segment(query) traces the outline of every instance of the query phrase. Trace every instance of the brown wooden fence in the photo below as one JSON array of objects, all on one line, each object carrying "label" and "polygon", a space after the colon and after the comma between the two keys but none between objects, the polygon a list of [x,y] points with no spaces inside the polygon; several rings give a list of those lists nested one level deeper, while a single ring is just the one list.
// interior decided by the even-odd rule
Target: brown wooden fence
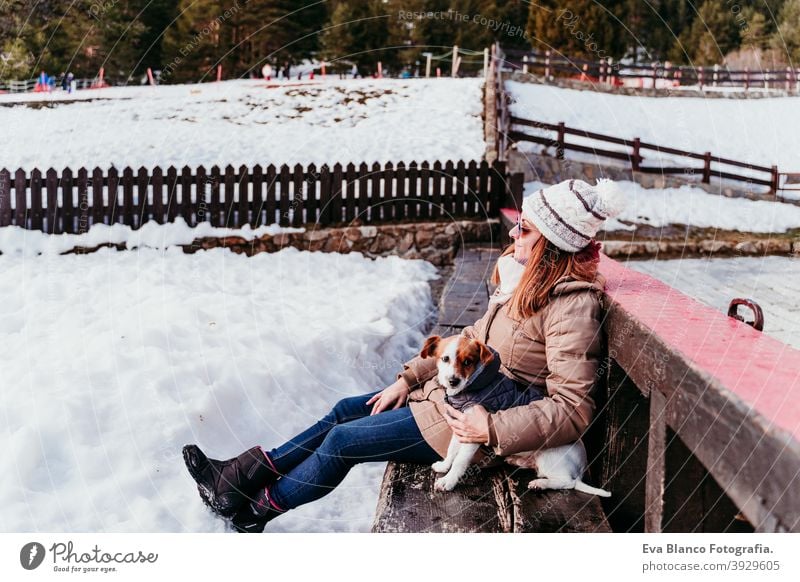
[{"label": "brown wooden fence", "polygon": [[517,70],[551,79],[555,77],[574,77],[587,81],[612,85],[623,85],[626,79],[638,80],[644,85],[655,87],[659,83],[674,86],[689,86],[740,87],[746,90],[754,88],[779,89],[794,93],[798,92],[799,69],[790,67],[780,69],[734,70],[718,65],[709,67],[673,66],[666,62],[627,64],[615,63],[609,58],[590,60],[575,58],[552,51],[526,51],[503,49],[504,56],[499,70]]},{"label": "brown wooden fence", "polygon": [[[570,150],[627,162],[635,172],[662,174],[679,174],[700,176],[703,183],[709,183],[711,177],[742,182],[752,185],[768,186],[773,193],[777,192],[779,185],[779,174],[777,166],[762,166],[715,156],[711,152],[695,153],[641,141],[640,138],[625,139],[568,127],[563,122],[554,124],[508,116],[510,129],[506,130],[509,139],[513,142],[526,141],[553,147],[558,158],[563,159],[565,150]],[[667,155],[702,161],[702,166],[643,165],[646,158],[642,153],[647,150],[655,152],[659,155]],[[568,135],[573,135],[607,144],[622,145],[631,151],[610,150],[595,146],[567,142]],[[513,129],[513,126],[528,127],[543,131],[546,135],[534,135]],[[746,175],[719,168],[720,165],[749,170],[754,175]]]},{"label": "brown wooden fence", "polygon": [[0,227],[10,225],[57,234],[86,232],[91,225],[120,223],[136,228],[149,221],[160,223],[172,222],[180,215],[190,227],[206,221],[215,226],[241,227],[247,224],[253,227],[272,224],[298,227],[305,224],[334,225],[351,223],[355,220],[365,223],[453,218],[496,217],[506,199],[508,179],[504,162],[436,162],[360,165],[286,166],[206,168],[130,169],[65,169],[60,174],[53,169],[32,172],[0,170]]}]

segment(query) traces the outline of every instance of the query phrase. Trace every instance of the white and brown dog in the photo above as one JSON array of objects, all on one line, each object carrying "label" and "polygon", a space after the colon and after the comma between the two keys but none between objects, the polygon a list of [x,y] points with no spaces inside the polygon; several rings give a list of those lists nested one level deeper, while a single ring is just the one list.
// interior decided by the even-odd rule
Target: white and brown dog
[{"label": "white and brown dog", "polygon": [[[460,336],[443,337],[433,336],[427,339],[419,356],[424,358],[433,357],[437,358],[437,381],[445,390],[445,402],[468,415],[475,404],[480,404],[490,413],[516,406],[525,405],[545,397],[536,388],[519,385],[500,371],[500,358],[496,351],[482,342]],[[511,464],[536,470],[538,477],[529,483],[528,489],[574,489],[585,493],[608,497],[612,494],[604,490],[587,485],[581,479],[587,468],[586,450],[580,440],[572,444],[512,455],[504,459]],[[475,443],[462,443],[453,434],[445,459],[431,465],[434,472],[446,474],[435,481],[434,488],[440,491],[451,491],[465,474],[473,457],[480,445]]]}]

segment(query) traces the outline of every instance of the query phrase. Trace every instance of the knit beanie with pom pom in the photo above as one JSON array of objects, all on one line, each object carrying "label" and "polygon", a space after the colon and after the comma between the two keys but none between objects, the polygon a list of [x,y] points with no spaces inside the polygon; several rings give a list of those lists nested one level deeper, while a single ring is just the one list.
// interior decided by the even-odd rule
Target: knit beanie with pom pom
[{"label": "knit beanie with pom pom", "polygon": [[594,187],[583,180],[571,179],[549,187],[541,189],[524,199],[522,205],[522,216],[532,221],[542,234],[559,248],[568,252],[578,252],[587,246],[605,221],[620,214],[626,205],[626,197],[617,184],[610,180],[600,178]]}]

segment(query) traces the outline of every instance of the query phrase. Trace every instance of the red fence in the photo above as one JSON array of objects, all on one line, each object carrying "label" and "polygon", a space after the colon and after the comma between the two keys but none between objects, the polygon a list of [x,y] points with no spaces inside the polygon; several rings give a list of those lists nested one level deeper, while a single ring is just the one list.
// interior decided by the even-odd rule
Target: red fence
[{"label": "red fence", "polygon": [[149,221],[172,222],[180,215],[190,227],[206,221],[215,226],[241,227],[248,224],[254,228],[263,225],[298,226],[311,223],[322,225],[346,224],[358,219],[363,223],[444,218],[475,218],[497,216],[506,195],[508,181],[504,162],[434,162],[362,165],[307,166],[227,167],[167,169],[125,169],[63,170],[60,175],[53,169],[33,172],[0,170],[0,227],[12,225],[56,234],[85,232],[93,224],[121,223],[136,228]]},{"label": "red fence", "polygon": [[541,75],[548,79],[558,76],[578,76],[583,80],[621,86],[626,79],[634,79],[655,87],[658,83],[670,86],[699,86],[740,87],[746,90],[753,88],[780,89],[795,93],[799,90],[800,69],[788,67],[782,69],[732,70],[722,66],[704,67],[674,66],[660,62],[633,64],[622,64],[609,58],[594,61],[569,57],[553,51],[525,51],[504,49],[505,57],[501,62],[505,68]]}]

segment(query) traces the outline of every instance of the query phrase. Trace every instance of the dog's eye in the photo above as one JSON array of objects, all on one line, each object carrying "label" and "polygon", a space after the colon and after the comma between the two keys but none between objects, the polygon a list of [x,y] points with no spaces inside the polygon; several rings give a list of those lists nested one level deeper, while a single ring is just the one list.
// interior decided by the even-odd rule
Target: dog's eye
[{"label": "dog's eye", "polygon": [[464,365],[466,366],[470,366],[472,363],[470,359],[465,359],[464,361]]},{"label": "dog's eye", "polygon": [[449,356],[446,355],[441,358],[441,359],[444,363],[448,363],[449,361]]}]

